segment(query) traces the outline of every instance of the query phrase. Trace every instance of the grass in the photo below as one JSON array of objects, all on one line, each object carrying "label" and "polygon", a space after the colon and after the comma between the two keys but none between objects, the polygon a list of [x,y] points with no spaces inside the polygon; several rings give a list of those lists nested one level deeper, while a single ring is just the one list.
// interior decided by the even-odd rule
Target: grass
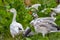
[{"label": "grass", "polygon": [[[33,36],[28,37],[24,37],[21,35],[16,36],[14,39],[12,37],[10,33],[10,24],[12,20],[13,15],[6,11],[7,7],[9,9],[14,7],[17,11],[17,18],[16,16],[17,22],[18,22],[22,24],[24,28],[24,29],[28,26],[29,26],[30,21],[34,18],[28,13],[29,11],[30,10],[26,10],[25,7],[24,2],[23,4],[24,0],[4,0],[4,2],[1,1],[3,0],[0,0],[0,40],[60,40],[60,32],[54,33],[53,33],[45,34],[47,35],[43,38],[41,34],[42,33],[37,34]],[[57,5],[55,0],[43,0],[45,1],[41,0],[31,0],[31,3],[34,4],[39,3],[43,5],[40,7],[39,6],[39,10],[37,14],[40,16],[38,17],[45,17],[49,16],[49,14],[51,10],[49,8],[54,7],[58,6]],[[60,26],[60,15],[58,15],[56,16],[57,20],[54,22],[58,23],[56,24]],[[48,10],[46,12],[42,13],[39,11],[45,8],[48,8]],[[46,13],[48,14],[43,14]],[[5,8],[5,6],[6,6],[6,7]],[[21,17],[21,15],[22,15],[22,16]],[[33,29],[33,28],[32,27],[32,29]]]}]

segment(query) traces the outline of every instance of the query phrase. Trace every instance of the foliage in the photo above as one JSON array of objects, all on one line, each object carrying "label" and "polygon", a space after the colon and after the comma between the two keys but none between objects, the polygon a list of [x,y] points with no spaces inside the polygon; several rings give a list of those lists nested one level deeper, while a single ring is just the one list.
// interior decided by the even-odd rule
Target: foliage
[{"label": "foliage", "polygon": [[[0,40],[15,40],[11,37],[10,33],[10,29],[9,31],[10,27],[10,24],[12,20],[13,14],[11,14],[11,13],[6,11],[6,8],[10,9],[11,8],[15,8],[17,11],[17,17],[16,18],[17,22],[21,23],[25,29],[28,25],[29,26],[30,21],[34,18],[28,13],[30,11],[25,9],[24,0],[4,0],[2,3],[2,0],[0,0]],[[45,1],[41,0],[31,0],[31,3],[34,4],[39,3],[43,5],[40,7],[39,6],[39,11],[36,13],[40,16],[38,17],[45,17],[49,16],[49,13],[52,11],[48,8],[54,7],[58,6],[57,5],[55,1],[56,0],[43,0]],[[50,33],[49,35],[48,33],[44,39],[41,35],[42,34],[37,34],[31,37],[26,38],[21,36],[19,36],[20,38],[20,40],[60,40],[60,33]],[[60,25],[60,17],[59,19],[60,15],[58,15],[56,16],[57,20],[56,21],[57,25],[59,25],[60,27],[59,23]],[[46,12],[43,13],[40,11],[45,8],[46,8],[47,8]],[[46,14],[44,13],[48,13]]]}]

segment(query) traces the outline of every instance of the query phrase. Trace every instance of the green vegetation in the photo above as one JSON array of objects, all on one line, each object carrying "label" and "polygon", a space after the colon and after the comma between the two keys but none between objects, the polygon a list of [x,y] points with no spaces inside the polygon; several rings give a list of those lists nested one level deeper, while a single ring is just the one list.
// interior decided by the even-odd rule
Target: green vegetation
[{"label": "green vegetation", "polygon": [[[28,26],[29,26],[30,21],[34,18],[28,13],[30,11],[25,9],[24,0],[4,0],[4,2],[1,1],[3,0],[0,0],[0,40],[60,40],[60,33],[51,33],[47,34],[45,38],[43,38],[41,34],[37,34],[33,36],[29,37],[22,37],[20,34],[17,38],[13,39],[10,34],[10,29],[9,31],[10,27],[10,24],[12,20],[13,14],[10,14],[10,12],[7,12],[6,9],[9,8],[10,9],[11,8],[15,8],[17,11],[17,17],[16,18],[17,22],[21,23],[23,25],[24,29]],[[32,4],[34,4],[39,3],[43,5],[40,7],[39,6],[39,11],[37,12],[40,18],[41,17],[45,17],[49,16],[49,14],[51,10],[48,8],[54,7],[58,6],[57,5],[55,0],[31,0]],[[60,25],[60,15],[57,14],[56,18],[58,19],[54,22],[58,23],[56,24],[60,26],[59,23]],[[46,12],[42,13],[40,11],[45,8],[46,8],[47,8]],[[45,15],[45,13],[46,13],[46,14]]]}]

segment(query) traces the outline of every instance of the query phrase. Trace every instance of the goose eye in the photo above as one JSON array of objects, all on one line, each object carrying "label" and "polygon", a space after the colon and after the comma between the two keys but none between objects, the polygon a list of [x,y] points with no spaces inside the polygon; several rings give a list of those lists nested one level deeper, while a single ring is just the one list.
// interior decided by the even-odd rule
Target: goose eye
[{"label": "goose eye", "polygon": [[23,29],[19,28],[17,29],[21,30]]}]

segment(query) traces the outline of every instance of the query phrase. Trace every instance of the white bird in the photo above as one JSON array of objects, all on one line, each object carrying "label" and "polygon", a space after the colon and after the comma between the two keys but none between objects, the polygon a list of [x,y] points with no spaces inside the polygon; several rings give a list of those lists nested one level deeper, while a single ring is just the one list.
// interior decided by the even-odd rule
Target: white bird
[{"label": "white bird", "polygon": [[[30,22],[31,25],[34,26],[36,32],[38,33],[42,33],[42,34],[44,38],[45,34],[49,33],[50,31],[57,31],[57,27],[59,29],[54,21],[56,21],[52,18],[54,17],[50,17],[38,18],[38,15],[35,13],[32,14],[35,19]],[[53,30],[51,30],[51,29],[52,29]]]},{"label": "white bird", "polygon": [[51,16],[53,17],[46,17],[42,18],[44,17],[39,18],[37,14],[38,13],[33,13],[32,15],[34,18],[35,19],[31,21],[30,24],[34,23],[33,24],[36,22],[37,22],[41,23],[39,22],[51,23],[55,25],[56,25],[55,21],[55,17],[54,19],[53,14]]},{"label": "white bird", "polygon": [[[42,34],[44,38],[45,34],[46,34],[53,31],[57,31],[57,29],[59,29],[56,24],[55,22],[56,18],[54,17],[55,13],[53,12],[51,13],[51,17],[38,18],[38,14],[37,16],[35,9],[33,14],[32,12],[32,16],[34,17],[34,21],[33,19],[30,23],[33,27],[34,25],[35,31],[35,32],[39,33],[43,33]],[[46,10],[46,9],[45,8],[45,10]],[[32,10],[31,9],[31,11],[32,11]],[[52,29],[52,30],[51,31],[51,29]]]},{"label": "white bird", "polygon": [[[37,33],[42,33],[42,34],[44,38],[45,34],[49,33],[51,31],[57,31],[57,27],[54,27],[57,26],[51,23],[51,25],[49,21],[49,23],[45,20],[41,22],[36,20],[33,20],[33,22],[32,20],[30,24],[33,26],[34,26],[36,34]],[[53,25],[54,25],[55,26],[53,26]]]},{"label": "white bird", "polygon": [[35,19],[43,21],[46,20],[48,20],[53,22],[57,19],[54,17],[55,15],[52,11],[51,17],[41,17],[39,18],[37,14],[38,13],[33,13],[32,15]]},{"label": "white bird", "polygon": [[12,22],[10,25],[10,31],[13,38],[17,35],[24,31],[22,24],[21,24],[17,22],[16,21],[16,16],[17,12],[15,8],[11,8],[10,10],[7,10],[14,14]]}]

